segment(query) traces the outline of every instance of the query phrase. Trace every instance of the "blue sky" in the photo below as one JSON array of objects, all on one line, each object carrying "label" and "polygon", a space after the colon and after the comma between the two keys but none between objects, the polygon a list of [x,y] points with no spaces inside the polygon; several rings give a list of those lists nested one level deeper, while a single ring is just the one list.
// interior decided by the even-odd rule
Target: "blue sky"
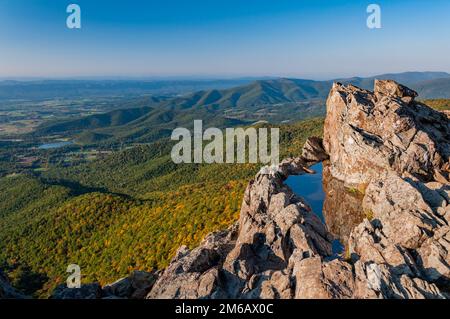
[{"label": "blue sky", "polygon": [[[450,71],[450,0],[423,1],[419,0],[373,1],[311,0],[146,0],[109,1],[103,0],[0,0],[0,77],[9,77],[144,76],[168,77],[173,76],[224,77],[257,76],[284,76],[310,78],[327,78],[419,70]],[[66,6],[71,3],[79,4],[82,11],[82,30],[71,30],[66,27]],[[371,3],[378,3],[382,9],[382,29],[371,30],[366,27],[366,8]]]}]

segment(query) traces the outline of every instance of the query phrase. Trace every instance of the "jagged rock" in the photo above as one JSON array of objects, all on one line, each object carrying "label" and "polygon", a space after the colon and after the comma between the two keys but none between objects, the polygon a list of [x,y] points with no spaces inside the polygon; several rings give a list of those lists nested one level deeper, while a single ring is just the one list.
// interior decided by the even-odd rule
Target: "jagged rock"
[{"label": "jagged rock", "polygon": [[404,274],[397,274],[390,266],[385,264],[369,263],[365,264],[359,261],[355,265],[355,279],[356,284],[354,298],[375,299],[375,298],[396,299],[441,299],[446,298],[435,285],[427,282],[419,278],[413,278]]},{"label": "jagged rock", "polygon": [[374,92],[378,99],[382,99],[384,97],[400,98],[403,102],[411,103],[419,95],[414,91],[406,87],[391,80],[385,80],[381,81],[379,80],[375,80],[375,88]]},{"label": "jagged rock", "polygon": [[207,236],[200,246],[190,251],[184,246],[180,248],[168,267],[160,276],[147,296],[147,298],[182,298],[186,299],[199,298],[218,298],[224,296],[219,287],[219,267],[234,243],[238,226],[236,224],[226,231],[214,233]]},{"label": "jagged rock", "polygon": [[277,299],[292,299],[293,295],[293,289],[290,274],[286,271],[283,270],[279,271],[268,271],[263,273],[259,276],[253,276],[257,278],[259,277],[262,278],[261,282],[254,283],[249,289],[254,292],[258,292],[258,288],[255,289],[255,287],[259,287],[260,292],[254,295],[247,295],[246,298]]},{"label": "jagged rock", "polygon": [[427,279],[431,281],[440,283],[450,289],[450,227],[446,226],[441,228],[435,233],[433,237],[427,239],[417,251],[420,266],[421,266]]},{"label": "jagged rock", "polygon": [[373,213],[373,218],[378,220],[383,225],[382,229],[383,233],[392,243],[401,245],[409,249],[416,249],[421,245],[438,226],[443,226],[445,222],[442,219],[435,215],[432,209],[424,200],[420,192],[409,183],[397,175],[392,174],[384,179],[371,182],[366,190],[366,194],[363,201],[363,210]]},{"label": "jagged rock", "polygon": [[96,283],[87,284],[83,285],[79,288],[69,288],[64,284],[59,285],[53,292],[51,298],[54,299],[98,299],[102,297],[102,290],[100,284]]},{"label": "jagged rock", "polygon": [[311,258],[306,258],[297,263],[294,269],[294,275],[296,279],[296,287],[295,298],[300,299],[338,299],[349,298],[353,297],[354,281],[351,265],[342,261],[336,260],[329,262],[325,262],[319,257],[313,257]]},{"label": "jagged rock", "polygon": [[448,183],[449,177],[448,165],[450,154],[450,122],[444,114],[434,110],[420,103],[414,102],[415,92],[392,81],[375,81],[375,93],[352,86],[345,86],[338,83],[334,84],[327,101],[327,113],[324,130],[324,148],[329,155],[332,166],[332,172],[334,176],[348,183],[355,184],[368,183],[374,178],[381,178],[392,171],[400,175],[407,172],[423,181],[432,181],[437,174]]},{"label": "jagged rock", "polygon": [[302,158],[309,162],[321,162],[327,159],[328,159],[328,155],[325,151],[323,145],[323,141],[321,138],[315,137],[311,137],[309,138],[308,138],[303,147],[302,154]]},{"label": "jagged rock", "polygon": [[130,276],[121,279],[112,284],[105,286],[102,293],[105,299],[106,298],[116,297],[119,298],[144,299],[153,286],[157,279],[157,275],[155,272],[133,271]]},{"label": "jagged rock", "polygon": [[[302,157],[283,161],[277,168],[266,173],[261,172],[249,184],[245,192],[239,221],[229,231],[210,235],[200,246],[191,251],[182,246],[168,267],[157,281],[147,298],[286,298],[291,298],[295,295],[292,274],[295,261],[315,256],[332,256],[331,246],[332,236],[307,204],[282,182],[290,173],[301,174],[309,171],[306,159]],[[309,150],[311,160],[315,154],[323,153],[323,149],[316,147]],[[313,139],[317,145],[322,145],[319,140]]]},{"label": "jagged rock", "polygon": [[[330,256],[332,238],[316,215],[312,213],[311,209],[285,185],[280,178],[258,174],[253,182],[249,184],[244,196],[239,223],[240,227],[235,246],[228,255],[222,268],[238,283],[233,285],[233,289],[227,289],[231,297],[239,297],[242,293],[246,283],[252,276],[272,270],[276,271],[286,269],[293,251],[298,249],[303,254],[311,256]],[[256,290],[261,288],[256,286]]]},{"label": "jagged rock", "polygon": [[[351,162],[343,169],[346,164],[335,154],[345,156],[350,148],[344,143],[340,145],[329,143],[325,147],[335,155],[330,154],[332,171],[348,182],[367,184],[361,208],[372,221],[365,220],[353,230],[348,243],[349,253],[355,262],[356,288],[355,296],[361,298],[440,298],[445,297],[439,287],[448,290],[450,267],[448,252],[449,246],[449,227],[446,219],[449,204],[448,197],[448,182],[442,183],[434,179],[438,171],[443,178],[442,172],[448,164],[449,138],[448,121],[438,113],[423,105],[414,104],[415,92],[391,81],[377,81],[375,91],[375,97],[369,92],[349,87],[337,87],[335,92],[331,92],[328,106],[330,111],[341,96],[345,101],[344,106],[347,120],[340,123],[343,127],[335,127],[340,134],[346,127],[352,126],[354,141],[363,136],[377,136],[379,142],[358,144],[353,151],[358,155],[361,150],[366,157],[357,157],[358,165],[366,169],[366,173],[351,166],[356,162]],[[393,148],[387,137],[394,138],[399,131],[393,126],[388,125],[402,121],[415,129],[414,134],[408,141],[408,145],[397,144]],[[383,110],[385,118],[382,122],[384,133],[374,127],[368,129],[372,124],[365,123],[376,110]],[[367,106],[366,118],[360,111]],[[398,160],[406,161],[406,165],[400,164]],[[405,96],[412,99],[404,102]],[[413,158],[420,164],[412,163]],[[332,132],[326,132],[330,137]]]}]

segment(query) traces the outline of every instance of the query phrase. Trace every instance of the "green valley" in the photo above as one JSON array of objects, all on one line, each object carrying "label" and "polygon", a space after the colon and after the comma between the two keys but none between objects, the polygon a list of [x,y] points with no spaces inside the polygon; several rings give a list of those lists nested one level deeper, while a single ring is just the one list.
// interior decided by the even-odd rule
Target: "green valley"
[{"label": "green valley", "polygon": [[[133,269],[149,270],[166,266],[170,259],[182,244],[193,248],[208,233],[228,227],[237,219],[244,189],[248,181],[258,170],[257,165],[243,164],[190,164],[174,165],[169,157],[171,141],[161,140],[152,144],[133,147],[92,162],[65,168],[56,166],[38,174],[27,173],[2,178],[0,183],[2,200],[0,227],[1,262],[4,268],[15,281],[40,279],[40,285],[34,293],[40,296],[47,296],[51,289],[65,280],[65,269],[69,263],[78,263],[82,269],[84,282],[96,281],[106,283],[128,273]],[[281,127],[282,158],[298,154],[304,141],[308,136],[321,134],[323,120],[319,118]]]}]

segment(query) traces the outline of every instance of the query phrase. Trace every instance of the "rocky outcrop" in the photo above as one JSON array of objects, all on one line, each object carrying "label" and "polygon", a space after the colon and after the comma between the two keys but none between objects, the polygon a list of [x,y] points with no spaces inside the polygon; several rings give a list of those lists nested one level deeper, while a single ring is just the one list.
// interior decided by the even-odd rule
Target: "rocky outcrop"
[{"label": "rocky outcrop", "polygon": [[157,273],[153,272],[137,271],[133,271],[129,276],[118,280],[111,284],[107,285],[102,288],[99,283],[82,284],[80,288],[69,288],[64,284],[59,285],[53,292],[51,298],[54,299],[144,299],[153,286],[157,278]]},{"label": "rocky outcrop", "polygon": [[[324,141],[313,137],[306,142],[301,158],[284,160],[277,168],[262,170],[249,184],[244,196],[239,222],[226,232],[210,235],[200,246],[191,251],[182,248],[154,286],[147,298],[446,298],[448,293],[449,265],[449,187],[448,179],[450,146],[449,142],[450,130],[447,117],[414,100],[417,93],[392,81],[376,81],[374,93],[352,86],[334,85],[327,102],[327,117],[325,123]],[[347,188],[356,190],[354,202],[339,205],[353,205],[359,216],[350,216],[353,221],[346,231],[347,245],[347,258],[333,256],[331,248],[332,235],[302,198],[292,192],[283,182],[289,175],[309,173],[310,164],[330,158],[326,172]],[[347,197],[335,194],[335,200],[346,201]],[[326,189],[334,188],[337,182],[330,182]]]},{"label": "rocky outcrop", "polygon": [[[331,90],[327,103],[327,114],[323,141],[318,138],[309,138],[300,157],[286,160],[276,167],[263,168],[248,185],[243,198],[239,221],[227,230],[211,234],[195,249],[180,248],[168,267],[159,274],[150,276],[138,285],[130,278],[121,280],[101,290],[100,298],[142,297],[148,290],[147,298],[448,298],[450,290],[450,197],[449,180],[450,124],[446,116],[415,101],[417,93],[392,81],[376,81],[374,92],[336,83]],[[327,206],[331,215],[334,208],[355,206],[358,216],[350,216],[351,224],[345,231],[347,252],[344,257],[334,255],[332,249],[333,236],[304,200],[283,183],[289,175],[311,173],[310,165],[329,159],[326,173],[340,182],[331,182],[324,187],[331,192],[335,186],[357,190],[357,201]],[[334,194],[335,201],[346,201],[348,197]]]},{"label": "rocky outcrop", "polygon": [[150,298],[163,298],[167,299],[178,298],[186,298],[190,299],[205,298],[217,298],[226,297],[226,293],[222,290],[221,279],[219,275],[221,267],[227,255],[232,248],[236,240],[237,232],[237,224],[226,231],[211,234],[204,239],[200,246],[190,251],[184,245],[179,249],[168,267],[160,276],[147,297]]},{"label": "rocky outcrop", "polygon": [[79,288],[69,288],[64,284],[59,285],[52,293],[51,299],[98,299],[102,298],[102,291],[101,286],[97,283],[92,283],[83,285]]},{"label": "rocky outcrop", "polygon": [[308,160],[301,158],[285,160],[276,169],[262,170],[248,186],[245,192],[239,221],[228,230],[209,235],[200,246],[190,251],[183,246],[178,252],[167,269],[163,273],[147,297],[152,298],[291,298],[296,295],[295,284],[296,262],[306,258],[322,258],[319,256],[331,256],[331,235],[306,203],[286,186],[282,181],[290,174],[301,174],[310,171],[307,167]]},{"label": "rocky outcrop", "polygon": [[354,229],[349,241],[349,253],[355,262],[356,278],[365,270],[365,277],[368,278],[367,266],[371,265],[377,285],[363,285],[365,289],[359,289],[356,296],[364,298],[380,295],[389,298],[443,297],[449,290],[450,269],[448,212],[450,208],[449,192],[450,123],[444,115],[414,101],[417,93],[392,81],[375,81],[375,93],[348,86],[334,85],[328,100],[324,145],[330,156],[331,173],[348,184],[365,188],[362,209],[369,218]]},{"label": "rocky outcrop", "polygon": [[449,121],[445,115],[413,100],[417,93],[392,81],[375,81],[375,92],[370,92],[350,85],[345,86],[338,83],[334,84],[327,101],[327,113],[324,130],[324,146],[330,157],[333,175],[346,182],[354,184],[368,183],[375,178],[380,178],[392,173],[399,175],[408,173],[422,181],[438,180],[442,183],[449,183],[450,131]]},{"label": "rocky outcrop", "polygon": [[332,236],[304,200],[295,194],[283,182],[291,174],[302,174],[311,172],[308,166],[315,161],[327,158],[320,140],[313,138],[306,143],[304,154],[309,156],[284,161],[275,169],[268,170],[262,169],[248,186],[244,195],[239,222],[226,231],[212,234],[198,247],[190,251],[182,247],[157,282],[147,297],[152,298],[335,298],[351,298],[354,288],[352,265],[332,257]]},{"label": "rocky outcrop", "polygon": [[153,286],[156,281],[157,277],[157,273],[153,272],[137,271],[133,271],[129,276],[121,279],[109,285],[103,287],[102,294],[103,298],[116,298],[139,299],[143,299],[149,292]]}]

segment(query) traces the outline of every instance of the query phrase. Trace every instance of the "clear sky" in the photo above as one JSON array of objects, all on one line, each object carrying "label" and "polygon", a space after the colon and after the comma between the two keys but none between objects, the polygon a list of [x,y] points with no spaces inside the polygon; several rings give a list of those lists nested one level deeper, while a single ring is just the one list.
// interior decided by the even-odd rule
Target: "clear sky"
[{"label": "clear sky", "polygon": [[[116,0],[0,0],[0,77],[23,77],[27,76],[60,77],[87,76],[198,76],[202,77],[271,76],[285,76],[309,78],[326,78],[408,71],[450,71],[450,0],[388,0],[384,1],[336,0]],[[66,27],[66,6],[71,3],[79,4],[82,11],[82,30],[71,30]],[[382,29],[371,30],[366,27],[366,8],[371,3],[378,3],[382,9]]]}]

